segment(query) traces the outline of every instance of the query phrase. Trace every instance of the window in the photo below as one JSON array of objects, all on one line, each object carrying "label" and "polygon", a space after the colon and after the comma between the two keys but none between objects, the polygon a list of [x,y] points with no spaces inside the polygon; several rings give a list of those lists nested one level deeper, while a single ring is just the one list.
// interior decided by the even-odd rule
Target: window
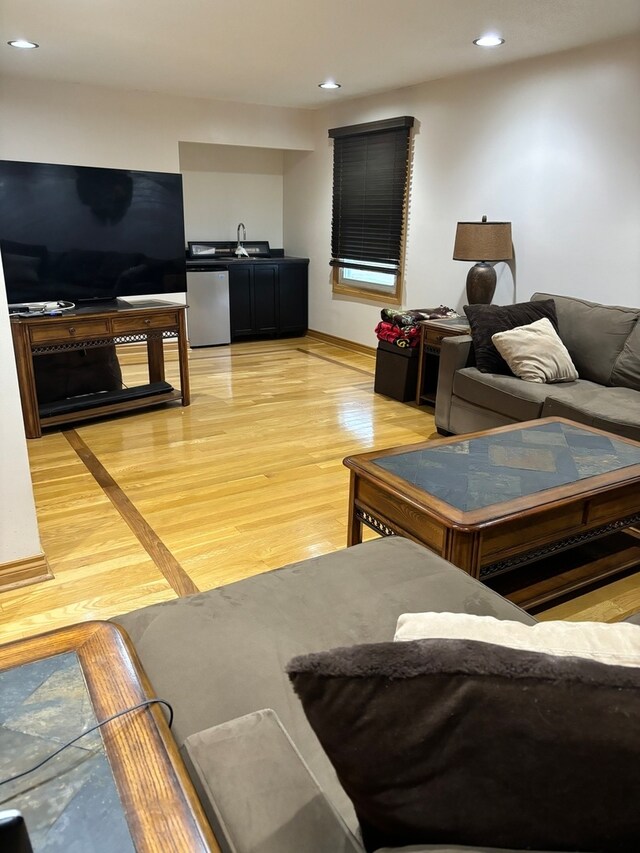
[{"label": "window", "polygon": [[401,302],[402,265],[409,180],[411,129],[414,123],[413,117],[404,116],[397,118],[329,130],[329,137],[334,139],[333,197],[331,265],[334,269],[333,291],[397,304]]}]

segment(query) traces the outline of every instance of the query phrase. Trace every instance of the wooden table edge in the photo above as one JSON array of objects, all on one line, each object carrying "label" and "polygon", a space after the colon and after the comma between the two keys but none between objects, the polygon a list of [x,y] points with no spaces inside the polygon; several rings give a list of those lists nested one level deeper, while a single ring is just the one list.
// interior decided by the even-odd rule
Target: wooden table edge
[{"label": "wooden table edge", "polygon": [[368,451],[357,454],[350,454],[347,459],[358,458],[367,460],[382,455],[395,455],[406,452],[449,444],[453,444],[472,439],[509,432],[555,423],[563,424],[617,440],[623,443],[638,447],[640,442],[630,438],[616,434],[562,417],[550,416],[548,417],[529,420],[462,434],[443,436],[403,445],[395,445],[391,447]]},{"label": "wooden table edge", "polygon": [[538,491],[521,497],[511,498],[474,510],[464,511],[416,486],[399,476],[379,466],[374,469],[370,466],[376,464],[376,459],[429,449],[466,440],[547,423],[561,423],[586,429],[590,432],[618,439],[629,445],[640,447],[638,442],[562,418],[549,417],[477,432],[351,455],[343,458],[343,465],[351,471],[351,476],[364,479],[389,494],[400,494],[403,500],[419,511],[426,511],[453,529],[466,532],[473,532],[500,524],[513,515],[522,512],[533,515],[547,511],[552,507],[561,507],[583,496],[591,497],[618,487],[623,488],[640,482],[640,463]]},{"label": "wooden table edge", "polygon": [[[106,753],[113,772],[122,807],[136,850],[145,851],[183,850],[221,853],[159,704],[154,704],[108,723],[101,730]],[[0,647],[0,671],[19,665],[70,652],[77,653],[98,722],[122,710],[156,696],[124,629],[110,622],[89,621],[9,643]],[[137,746],[132,761],[128,749],[134,738]]]}]

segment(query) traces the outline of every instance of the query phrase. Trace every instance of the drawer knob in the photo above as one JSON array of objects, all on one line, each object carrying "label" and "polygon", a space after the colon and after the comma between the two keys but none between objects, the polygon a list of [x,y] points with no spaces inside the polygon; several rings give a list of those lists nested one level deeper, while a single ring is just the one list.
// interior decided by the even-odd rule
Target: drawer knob
[{"label": "drawer knob", "polygon": [[75,327],[69,327],[69,329],[68,330],[70,335],[74,335],[76,334],[76,330]]},{"label": "drawer knob", "polygon": [[145,318],[144,323],[146,325],[150,325],[151,321],[149,318]]}]

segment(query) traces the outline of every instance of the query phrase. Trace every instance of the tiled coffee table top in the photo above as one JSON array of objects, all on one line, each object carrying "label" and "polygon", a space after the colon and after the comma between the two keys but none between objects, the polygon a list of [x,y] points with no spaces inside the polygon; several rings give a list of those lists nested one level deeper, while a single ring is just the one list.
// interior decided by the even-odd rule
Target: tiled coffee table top
[{"label": "tiled coffee table top", "polygon": [[[129,853],[134,847],[124,816],[100,733],[98,731],[85,737],[33,773],[2,787],[2,808],[17,808],[23,814],[35,853],[73,851],[88,853]],[[27,769],[97,722],[77,655],[70,651],[0,672],[0,778],[4,779]]]},{"label": "tiled coffee table top", "polygon": [[640,463],[640,447],[566,423],[547,423],[384,457],[372,460],[374,464],[463,511],[474,510],[620,469]]}]

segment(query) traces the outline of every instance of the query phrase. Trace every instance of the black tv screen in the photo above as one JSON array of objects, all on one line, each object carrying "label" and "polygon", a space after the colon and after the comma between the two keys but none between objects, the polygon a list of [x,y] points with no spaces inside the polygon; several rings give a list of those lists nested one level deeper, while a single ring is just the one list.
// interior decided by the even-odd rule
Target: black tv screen
[{"label": "black tv screen", "polygon": [[186,273],[182,178],[179,174],[12,161],[0,161],[0,245],[9,304],[64,300],[76,303],[111,300],[129,295],[146,295],[186,291]]}]

